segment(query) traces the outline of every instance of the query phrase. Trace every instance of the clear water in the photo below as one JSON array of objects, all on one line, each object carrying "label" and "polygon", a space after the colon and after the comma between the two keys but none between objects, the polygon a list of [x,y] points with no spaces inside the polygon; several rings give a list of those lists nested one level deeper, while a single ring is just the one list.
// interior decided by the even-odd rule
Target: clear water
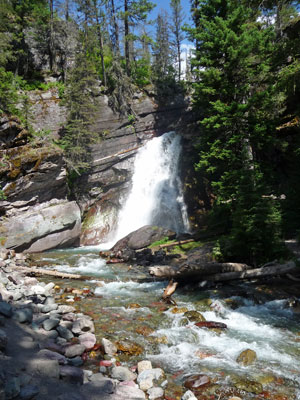
[{"label": "clear water", "polygon": [[[77,253],[59,251],[37,256],[48,262],[48,268],[94,276],[94,281],[78,282],[61,282],[62,285],[75,285],[91,287],[96,296],[80,300],[77,306],[84,311],[92,311],[95,321],[99,340],[104,336],[113,340],[122,337],[141,345],[145,352],[137,359],[150,359],[154,365],[162,366],[168,373],[177,375],[176,382],[182,383],[189,374],[207,373],[221,387],[227,387],[237,377],[264,382],[263,388],[265,392],[271,393],[271,397],[262,397],[246,392],[241,396],[244,400],[265,398],[278,399],[300,399],[300,350],[299,346],[300,332],[300,315],[288,305],[288,287],[286,292],[276,290],[263,285],[248,284],[232,285],[216,290],[204,291],[200,289],[189,290],[180,289],[176,291],[174,297],[179,307],[184,307],[189,310],[198,310],[209,321],[218,321],[226,324],[229,328],[219,332],[196,327],[193,323],[185,324],[183,313],[176,314],[172,313],[173,307],[161,307],[157,305],[167,282],[138,282],[146,276],[143,269],[131,268],[127,265],[115,265],[109,266],[94,253]],[[244,349],[253,349],[257,354],[257,361],[248,367],[243,367],[235,360]],[[136,329],[145,326],[153,331],[149,336],[142,336]],[[129,308],[130,303],[138,303],[141,308],[135,309]],[[203,305],[203,299],[212,299],[211,306]],[[130,358],[129,364],[137,361]]]}]

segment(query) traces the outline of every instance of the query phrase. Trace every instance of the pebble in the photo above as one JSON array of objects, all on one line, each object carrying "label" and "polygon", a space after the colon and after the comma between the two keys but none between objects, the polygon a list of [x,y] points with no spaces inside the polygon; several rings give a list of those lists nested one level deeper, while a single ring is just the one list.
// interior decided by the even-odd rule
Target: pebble
[{"label": "pebble", "polygon": [[12,317],[13,311],[12,307],[9,303],[2,301],[0,303],[0,314],[4,315],[4,316],[9,318]]},{"label": "pebble", "polygon": [[5,389],[5,399],[9,400],[14,398],[18,396],[20,392],[20,381],[18,377],[11,377],[13,378],[9,378],[5,384],[4,391]]},{"label": "pebble", "polygon": [[135,380],[137,376],[136,374],[131,371],[126,367],[121,366],[117,366],[117,367],[112,368],[111,375],[112,378],[122,381],[128,381]]},{"label": "pebble", "polygon": [[147,392],[149,400],[154,400],[163,397],[164,393],[164,390],[162,388],[158,387],[154,387],[150,389]]},{"label": "pebble", "polygon": [[75,334],[82,334],[86,332],[89,332],[94,333],[95,329],[94,327],[94,323],[89,319],[86,317],[81,317],[83,318],[78,318],[73,324],[72,328],[72,332]]},{"label": "pebble", "polygon": [[71,383],[78,384],[82,385],[84,380],[84,375],[83,371],[79,368],[72,366],[62,366],[60,369],[60,376],[62,380],[66,381]]},{"label": "pebble", "polygon": [[45,320],[42,324],[43,328],[47,331],[53,330],[53,329],[57,327],[60,321],[59,319],[49,319]]},{"label": "pebble", "polygon": [[6,348],[8,341],[8,339],[6,334],[1,328],[0,330],[0,351],[4,351]]},{"label": "pebble", "polygon": [[71,340],[74,336],[72,332],[64,326],[58,325],[56,329],[61,338],[68,340]]},{"label": "pebble", "polygon": [[82,355],[85,350],[85,346],[80,344],[74,344],[76,345],[71,345],[67,347],[66,346],[65,352],[65,356],[69,358],[71,358]]},{"label": "pebble", "polygon": [[84,345],[86,350],[90,350],[91,349],[95,346],[96,342],[96,336],[93,334],[89,332],[87,332],[79,336],[79,340],[80,344]]},{"label": "pebble", "polygon": [[49,349],[42,349],[37,353],[37,357],[44,359],[51,360],[55,360],[61,365],[65,365],[67,364],[67,360],[65,356],[56,352],[48,350]]},{"label": "pebble", "polygon": [[37,386],[33,385],[28,385],[21,388],[19,395],[20,399],[23,400],[30,400],[39,394],[39,389]]},{"label": "pebble", "polygon": [[181,399],[182,400],[197,400],[197,399],[192,391],[188,390],[189,391],[185,392]]},{"label": "pebble", "polygon": [[14,310],[12,318],[17,321],[21,323],[31,323],[33,319],[33,312],[31,308],[24,308],[22,309]]},{"label": "pebble", "polygon": [[117,352],[117,347],[114,343],[109,340],[105,338],[103,338],[101,343],[104,349],[105,354],[112,356],[116,354]]},{"label": "pebble", "polygon": [[41,309],[41,312],[46,313],[48,313],[52,311],[57,310],[58,306],[59,305],[55,303],[53,304],[48,304],[44,305]]},{"label": "pebble", "polygon": [[137,366],[138,374],[139,374],[145,370],[150,370],[152,369],[152,365],[151,361],[143,360],[145,361],[142,361],[138,362]]}]

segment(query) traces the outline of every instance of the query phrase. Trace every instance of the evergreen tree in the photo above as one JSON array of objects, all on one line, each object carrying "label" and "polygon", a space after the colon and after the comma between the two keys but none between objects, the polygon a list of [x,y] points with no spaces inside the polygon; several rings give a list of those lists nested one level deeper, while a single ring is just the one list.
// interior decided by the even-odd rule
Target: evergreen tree
[{"label": "evergreen tree", "polygon": [[182,69],[181,66],[181,45],[183,41],[184,37],[184,35],[182,31],[182,28],[184,20],[184,15],[183,10],[181,4],[181,0],[171,0],[170,4],[172,13],[172,31],[174,38],[174,42],[176,50],[176,63],[178,71],[178,79],[180,82],[181,78]]},{"label": "evergreen tree", "polygon": [[[198,113],[201,133],[198,139],[199,159],[197,169],[207,174],[217,199],[215,206],[229,205],[230,215],[233,225],[230,244],[234,247],[238,236],[243,231],[250,241],[244,240],[242,245],[247,249],[244,260],[259,263],[262,259],[256,249],[262,246],[261,240],[270,232],[268,228],[275,221],[266,216],[275,214],[273,203],[269,202],[270,212],[266,213],[260,205],[262,196],[269,199],[270,193],[265,184],[269,166],[264,158],[264,151],[268,151],[269,146],[274,146],[276,139],[275,135],[276,115],[283,105],[280,93],[275,92],[271,64],[275,33],[273,28],[262,28],[256,20],[258,14],[241,2],[234,0],[223,1],[215,0],[202,0],[194,10],[194,16],[197,26],[189,32],[197,42],[196,57],[192,60],[196,73],[197,81],[194,85],[194,106]],[[260,228],[256,224],[258,234],[253,234],[256,225],[251,222],[261,220]],[[278,242],[274,232],[273,239],[268,236],[268,241]],[[249,200],[245,208],[244,198]],[[249,185],[244,184],[249,179]],[[240,224],[235,224],[238,219]]]},{"label": "evergreen tree", "polygon": [[65,94],[65,101],[68,111],[68,119],[60,144],[64,148],[67,162],[71,171],[75,171],[78,175],[84,170],[89,169],[90,155],[90,147],[95,141],[97,137],[93,130],[94,117],[97,109],[94,100],[93,91],[98,85],[96,70],[94,64],[88,56],[88,45],[84,41],[84,46],[79,48],[77,54],[74,67],[70,75]]}]

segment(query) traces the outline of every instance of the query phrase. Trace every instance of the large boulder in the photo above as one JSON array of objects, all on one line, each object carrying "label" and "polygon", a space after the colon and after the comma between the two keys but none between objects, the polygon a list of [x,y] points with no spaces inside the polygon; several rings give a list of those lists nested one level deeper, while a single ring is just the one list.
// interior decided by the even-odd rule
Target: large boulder
[{"label": "large boulder", "polygon": [[175,232],[165,228],[151,225],[146,225],[133,232],[129,234],[125,237],[120,240],[113,246],[112,251],[116,253],[123,250],[126,247],[132,250],[138,250],[146,247],[157,241],[161,240],[164,238],[173,239],[177,236]]},{"label": "large boulder", "polygon": [[147,225],[131,233],[117,242],[110,251],[110,254],[116,257],[125,261],[136,259],[137,254],[136,251],[137,250],[143,249],[155,242],[163,239],[164,238],[172,239],[176,237],[176,233],[168,229],[162,227]]},{"label": "large boulder", "polygon": [[79,208],[75,201],[71,202],[63,201],[65,202],[48,202],[32,208],[28,212],[8,218],[3,222],[1,228],[2,234],[5,238],[4,244],[6,248],[15,249],[16,251],[39,252],[53,248],[70,246],[76,243],[80,235],[81,217]]}]

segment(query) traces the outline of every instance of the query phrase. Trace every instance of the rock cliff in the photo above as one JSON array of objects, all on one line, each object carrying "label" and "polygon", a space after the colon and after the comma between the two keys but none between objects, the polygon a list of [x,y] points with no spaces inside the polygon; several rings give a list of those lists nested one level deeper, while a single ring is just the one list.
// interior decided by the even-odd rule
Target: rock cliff
[{"label": "rock cliff", "polygon": [[[171,130],[180,131],[187,139],[194,122],[188,99],[181,95],[165,102],[163,106],[158,104],[153,95],[139,92],[133,97],[131,107],[133,114],[122,118],[109,107],[109,97],[100,93],[97,98],[98,112],[94,129],[99,135],[99,142],[91,148],[91,165],[89,170],[71,183],[72,192],[69,191],[69,183],[62,152],[59,148],[49,144],[32,142],[29,135],[21,126],[17,120],[10,120],[6,117],[2,118],[0,126],[1,154],[0,177],[0,218],[0,241],[2,246],[20,251],[36,252],[52,248],[79,244],[86,245],[98,244],[108,238],[116,223],[121,204],[129,189],[134,157],[140,146],[151,138]],[[54,136],[58,134],[66,119],[66,113],[59,99],[55,88],[45,92],[30,92],[31,109],[33,117],[32,124],[36,131],[47,130]]]}]

